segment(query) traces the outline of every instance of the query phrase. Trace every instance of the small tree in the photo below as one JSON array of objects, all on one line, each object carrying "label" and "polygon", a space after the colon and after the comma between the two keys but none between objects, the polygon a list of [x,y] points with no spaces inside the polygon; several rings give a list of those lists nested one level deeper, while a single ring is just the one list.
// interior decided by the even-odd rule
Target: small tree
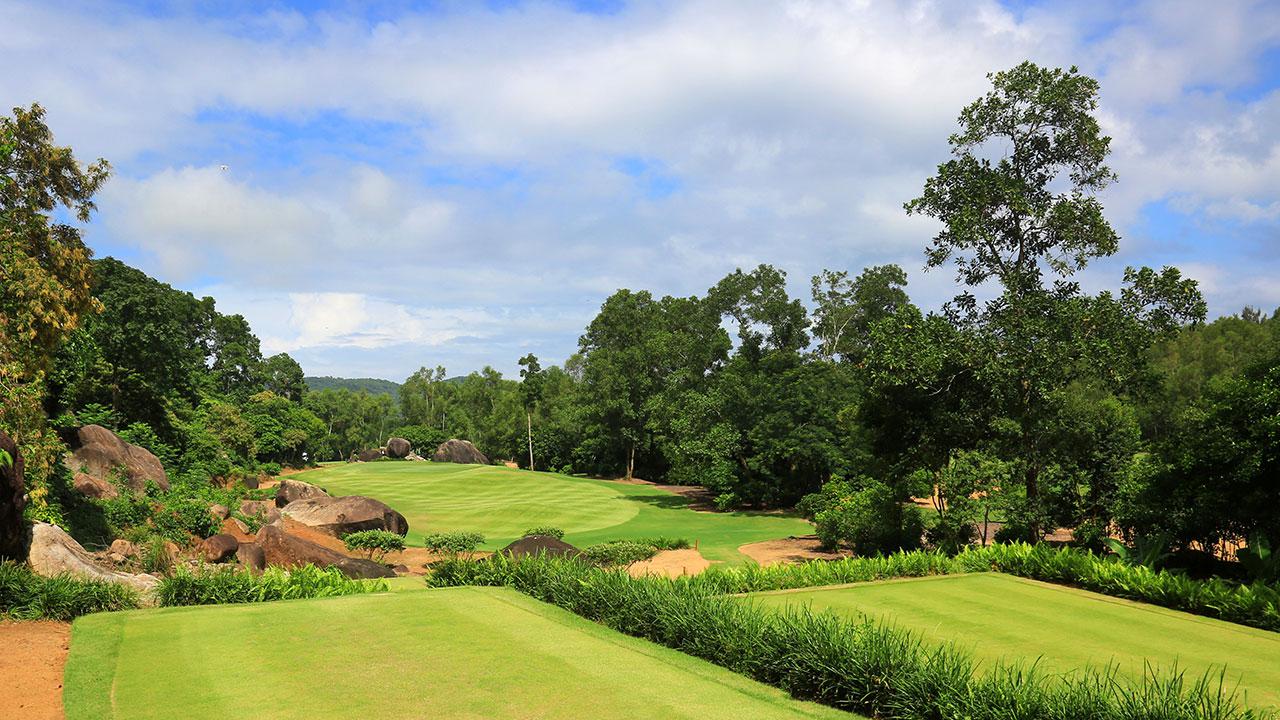
[{"label": "small tree", "polygon": [[522,401],[526,411],[529,464],[529,469],[534,471],[534,460],[532,430],[532,413],[536,406],[541,402],[544,378],[541,367],[537,358],[532,352],[518,360],[521,368],[520,374],[522,378],[520,389]]},{"label": "small tree", "polygon": [[362,552],[368,559],[381,562],[387,553],[392,552],[403,551],[405,547],[404,537],[396,533],[383,530],[367,530],[347,534],[343,539],[348,550]]}]

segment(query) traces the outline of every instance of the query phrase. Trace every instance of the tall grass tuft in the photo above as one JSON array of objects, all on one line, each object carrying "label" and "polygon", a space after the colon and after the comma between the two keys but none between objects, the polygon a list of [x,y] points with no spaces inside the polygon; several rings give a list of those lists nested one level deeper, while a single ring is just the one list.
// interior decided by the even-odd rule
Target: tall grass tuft
[{"label": "tall grass tuft", "polygon": [[178,606],[264,602],[268,601],[325,597],[385,591],[388,585],[382,581],[349,579],[336,568],[320,568],[307,565],[290,570],[272,567],[258,575],[233,567],[203,567],[197,570],[181,569],[162,581],[157,591],[161,606]]},{"label": "tall grass tuft", "polygon": [[37,575],[24,565],[5,561],[0,563],[0,616],[20,620],[45,619],[67,621],[90,613],[136,608],[139,604],[139,594],[132,588],[116,583],[88,580],[69,575],[61,575],[49,578]]},{"label": "tall grass tuft", "polygon": [[710,585],[650,577],[634,579],[621,571],[600,569],[572,557],[511,559],[499,556],[480,562],[450,560],[439,564],[427,582],[435,586],[468,585],[508,586],[619,631],[685,652],[788,691],[792,696],[879,718],[926,718],[938,720],[1021,720],[1088,718],[1096,720],[1246,720],[1274,717],[1264,712],[1243,708],[1218,677],[1207,676],[1187,682],[1181,675],[1152,673],[1139,682],[1118,677],[1113,670],[1084,669],[1063,680],[1039,675],[1034,665],[1005,664],[980,674],[971,655],[953,645],[930,645],[912,633],[873,620],[856,621],[798,606],[774,611],[718,592]]}]

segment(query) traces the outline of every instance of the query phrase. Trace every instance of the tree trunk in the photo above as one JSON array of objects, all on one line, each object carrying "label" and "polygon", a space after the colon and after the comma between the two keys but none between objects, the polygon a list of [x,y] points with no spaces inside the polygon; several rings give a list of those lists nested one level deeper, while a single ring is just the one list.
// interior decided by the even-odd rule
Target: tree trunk
[{"label": "tree trunk", "polygon": [[534,469],[534,460],[531,429],[531,412],[527,411],[526,415],[527,419],[528,452],[529,454],[529,468],[532,472]]},{"label": "tree trunk", "polygon": [[631,480],[633,476],[635,451],[634,441],[630,446],[629,450],[627,467],[625,479]]}]

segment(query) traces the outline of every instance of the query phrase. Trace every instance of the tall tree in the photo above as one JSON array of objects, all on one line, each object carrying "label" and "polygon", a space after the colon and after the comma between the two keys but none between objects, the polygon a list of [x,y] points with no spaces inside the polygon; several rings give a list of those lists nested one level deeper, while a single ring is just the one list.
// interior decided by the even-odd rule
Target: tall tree
[{"label": "tall tree", "polygon": [[443,421],[440,403],[446,372],[445,366],[436,366],[433,370],[423,366],[413,373],[402,385],[399,392],[399,399],[402,413],[407,423],[424,425],[442,428]]},{"label": "tall tree", "polygon": [[906,291],[907,276],[899,266],[890,264],[865,268],[857,278],[851,279],[846,271],[825,270],[811,279],[811,292],[815,307],[812,330],[817,342],[817,357],[828,360],[839,358],[858,363],[866,352],[868,337],[872,324],[892,315],[909,301]]},{"label": "tall tree", "polygon": [[521,380],[520,394],[526,413],[529,466],[530,471],[535,469],[534,460],[532,421],[533,412],[541,402],[543,392],[544,378],[538,359],[532,352],[519,359]]},{"label": "tall tree", "polygon": [[[1126,271],[1129,285],[1118,300],[1106,292],[1093,299],[1068,279],[1092,259],[1115,254],[1119,242],[1095,194],[1116,178],[1104,162],[1111,146],[1096,120],[1098,83],[1077,70],[1047,69],[1026,61],[1011,70],[990,75],[994,89],[961,111],[960,131],[950,136],[953,158],[938,167],[937,174],[926,181],[922,196],[905,204],[908,213],[932,216],[944,223],[926,253],[928,268],[954,262],[959,282],[974,288],[996,280],[1001,294],[983,304],[968,290],[951,302],[947,312],[956,323],[978,329],[979,372],[992,387],[993,413],[1005,458],[1014,463],[1026,496],[1019,520],[1029,538],[1036,539],[1048,518],[1040,498],[1040,480],[1059,429],[1059,415],[1066,386],[1083,373],[1095,374],[1115,389],[1132,381],[1146,347],[1181,321],[1203,318],[1204,305],[1193,281],[1183,280],[1175,269]],[[1120,368],[1103,364],[1115,360],[1126,361]]]}]

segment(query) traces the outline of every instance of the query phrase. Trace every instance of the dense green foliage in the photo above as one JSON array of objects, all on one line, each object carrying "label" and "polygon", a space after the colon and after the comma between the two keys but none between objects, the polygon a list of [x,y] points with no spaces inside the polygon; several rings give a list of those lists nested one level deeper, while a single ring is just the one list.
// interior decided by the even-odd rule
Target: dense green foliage
[{"label": "dense green foliage", "polygon": [[8,561],[0,561],[0,619],[33,620],[42,619],[69,621],[82,615],[137,607],[139,600],[137,592],[121,584],[88,580],[68,575],[61,575],[49,578],[37,575],[26,566]]},{"label": "dense green foliage", "polygon": [[386,591],[386,582],[350,579],[336,567],[322,568],[307,565],[289,570],[273,567],[259,574],[231,566],[207,566],[194,570],[182,568],[162,580],[157,593],[161,606],[179,606],[261,602],[347,595]]},{"label": "dense green foliage", "polygon": [[590,546],[583,549],[583,554],[590,560],[598,565],[626,567],[638,562],[650,559],[656,555],[658,551],[656,547],[642,542],[622,540],[618,540]]},{"label": "dense green foliage", "polygon": [[405,544],[403,536],[396,533],[383,530],[367,530],[347,534],[343,538],[346,548],[351,551],[362,551],[371,559],[379,561],[389,552],[395,552],[404,550]]},{"label": "dense green foliage", "polygon": [[425,536],[424,545],[429,551],[454,556],[461,554],[468,555],[474,552],[486,541],[482,534],[474,532],[457,531],[455,532],[435,533]]},{"label": "dense green foliage", "polygon": [[345,389],[357,392],[362,391],[372,395],[383,394],[390,395],[394,399],[398,397],[400,385],[394,382],[375,378],[342,378],[327,376],[307,376],[303,378],[306,388],[311,391],[320,391],[328,389]]},{"label": "dense green foliage", "polygon": [[565,532],[563,529],[553,526],[535,526],[524,531],[522,535],[527,536],[539,535],[553,537],[557,539],[563,539]]},{"label": "dense green foliage", "polygon": [[952,646],[931,646],[910,633],[871,620],[855,621],[801,607],[778,612],[712,593],[696,585],[652,578],[634,579],[622,572],[602,570],[573,559],[538,558],[517,561],[499,557],[483,562],[450,561],[439,566],[429,580],[433,585],[506,585],[617,630],[689,653],[790,692],[793,696],[876,717],[983,718],[1248,718],[1268,715],[1241,708],[1220,679],[1190,680],[1177,673],[1156,673],[1135,684],[1115,675],[1113,670],[1084,669],[1060,679],[1047,677],[1026,666],[1009,664],[981,673],[970,655]]}]

